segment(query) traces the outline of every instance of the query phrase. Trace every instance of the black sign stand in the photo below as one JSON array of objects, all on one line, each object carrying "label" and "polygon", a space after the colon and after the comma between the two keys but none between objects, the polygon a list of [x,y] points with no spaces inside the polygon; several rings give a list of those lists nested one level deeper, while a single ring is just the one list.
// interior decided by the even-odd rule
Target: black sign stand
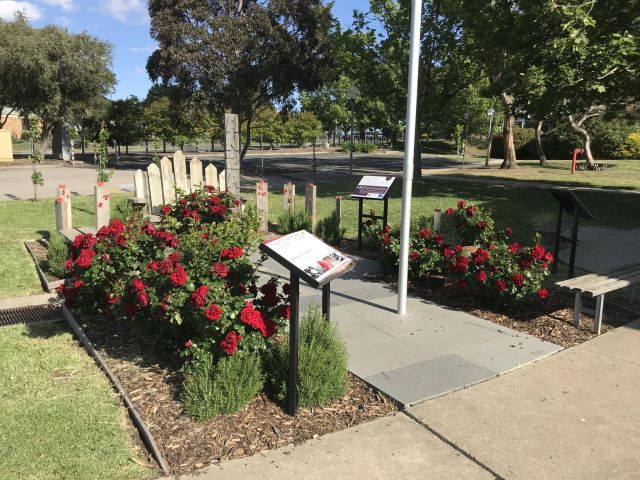
[{"label": "black sign stand", "polygon": [[322,312],[326,319],[330,320],[330,282],[352,269],[354,265],[351,259],[334,273],[320,282],[296,266],[281,255],[271,249],[267,243],[262,243],[258,249],[267,254],[290,271],[290,309],[289,354],[289,373],[287,389],[287,409],[289,415],[295,416],[298,409],[298,394],[297,390],[298,380],[298,347],[299,343],[300,291],[300,278],[314,288],[322,288]]},{"label": "black sign stand", "polygon": [[559,203],[559,210],[556,230],[555,232],[552,273],[557,273],[557,267],[561,236],[563,210],[572,215],[573,213],[574,218],[571,236],[571,246],[568,278],[573,278],[574,274],[575,262],[579,223],[580,218],[589,219],[593,219],[593,216],[571,190],[559,189],[555,189],[550,192]]},{"label": "black sign stand", "polygon": [[358,198],[359,202],[358,225],[358,250],[361,250],[362,246],[363,223],[363,219],[371,219],[375,222],[377,220],[383,220],[383,226],[387,225],[388,213],[388,192],[383,199],[383,216],[375,215],[370,213],[365,215],[363,212],[363,204],[364,198]]}]

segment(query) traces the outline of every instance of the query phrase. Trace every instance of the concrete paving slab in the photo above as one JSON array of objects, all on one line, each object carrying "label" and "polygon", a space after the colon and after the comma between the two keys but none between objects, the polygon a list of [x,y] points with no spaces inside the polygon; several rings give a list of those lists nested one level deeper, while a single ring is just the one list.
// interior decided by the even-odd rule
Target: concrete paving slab
[{"label": "concrete paving slab", "polygon": [[365,378],[367,382],[377,387],[406,406],[418,401],[434,397],[460,388],[461,383],[468,386],[496,376],[496,372],[454,354],[448,354],[421,362],[411,364],[407,366],[385,371]]},{"label": "concrete paving slab", "polygon": [[[413,296],[408,297],[407,314],[399,317],[395,312],[397,300],[396,292],[383,284],[362,280],[363,273],[379,271],[380,267],[376,262],[355,257],[356,265],[350,273],[331,283],[331,319],[336,322],[349,351],[349,369],[404,405],[416,403],[484,380],[560,350],[559,346],[473,316],[465,312],[449,309]],[[321,304],[321,292],[301,284],[301,312],[305,312],[311,303]],[[264,265],[264,272],[275,272],[286,277],[288,272],[270,259]]]},{"label": "concrete paving slab", "polygon": [[[581,243],[576,250],[576,255],[575,264],[577,268],[591,272],[599,273],[603,273],[634,264],[640,264],[640,229],[636,229],[595,240]],[[569,264],[570,249],[562,249],[559,254],[559,259]]]},{"label": "concrete paving slab", "polygon": [[450,441],[499,474],[510,479],[584,479],[588,478],[637,479],[640,471],[640,419],[637,408],[640,397],[640,366],[630,361],[637,358],[640,321],[563,352],[469,389],[462,390],[409,408],[409,412]]},{"label": "concrete paving slab", "polygon": [[290,446],[278,450],[265,452],[249,458],[229,461],[213,466],[193,475],[181,476],[183,480],[278,479],[282,480],[367,479],[373,480],[404,479],[490,479],[495,478],[480,467],[403,414],[397,414],[373,422],[321,437],[297,447]]}]

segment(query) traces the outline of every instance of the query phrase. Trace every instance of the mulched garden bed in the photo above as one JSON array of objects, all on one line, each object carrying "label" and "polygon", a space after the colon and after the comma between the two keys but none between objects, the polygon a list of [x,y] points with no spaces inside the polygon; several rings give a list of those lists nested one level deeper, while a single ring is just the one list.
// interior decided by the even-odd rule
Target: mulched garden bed
[{"label": "mulched garden bed", "polygon": [[111,319],[79,317],[78,322],[123,386],[138,412],[148,427],[173,474],[188,473],[218,461],[249,456],[264,450],[274,449],[290,444],[297,444],[324,434],[337,431],[385,416],[396,410],[395,406],[385,397],[354,376],[350,375],[350,389],[346,396],[323,407],[300,409],[296,418],[288,416],[282,406],[265,394],[261,394],[237,414],[219,417],[208,422],[200,423],[186,416],[179,400],[182,374],[170,357],[162,355],[146,345],[144,339],[132,329],[130,323]]},{"label": "mulched garden bed", "polygon": [[[497,308],[482,303],[461,293],[457,287],[445,284],[444,278],[434,278],[428,281],[411,282],[409,286],[410,293],[443,306],[467,312],[478,317],[531,335],[543,340],[568,348],[579,344],[596,336],[593,332],[593,317],[582,313],[580,329],[573,326],[573,308],[574,296],[567,292],[551,289],[549,299],[507,308]],[[605,333],[640,318],[640,312],[634,313],[630,309],[608,302],[605,308],[601,333]],[[375,274],[366,276],[371,281],[383,282],[393,288],[397,287],[397,277],[386,274]],[[585,308],[595,309],[595,300],[585,297],[583,301]]]}]

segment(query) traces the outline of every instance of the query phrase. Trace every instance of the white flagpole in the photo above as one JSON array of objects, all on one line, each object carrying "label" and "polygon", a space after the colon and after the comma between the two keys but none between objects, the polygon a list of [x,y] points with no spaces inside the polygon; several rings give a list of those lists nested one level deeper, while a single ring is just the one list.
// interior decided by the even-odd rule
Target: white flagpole
[{"label": "white flagpole", "polygon": [[398,295],[397,314],[402,315],[406,314],[408,274],[408,256],[411,214],[411,204],[414,163],[414,149],[416,132],[417,88],[418,81],[421,29],[422,0],[412,0],[410,48],[409,76],[407,98],[407,110],[405,140],[405,149],[403,179],[402,213],[400,239],[399,275],[398,282]]}]

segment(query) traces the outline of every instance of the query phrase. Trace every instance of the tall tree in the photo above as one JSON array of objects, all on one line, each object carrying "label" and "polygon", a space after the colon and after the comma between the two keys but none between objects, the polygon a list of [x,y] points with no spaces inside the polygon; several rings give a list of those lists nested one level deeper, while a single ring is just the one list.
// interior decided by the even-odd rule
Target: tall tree
[{"label": "tall tree", "polygon": [[7,29],[14,34],[6,36],[0,45],[13,52],[18,61],[6,71],[0,67],[0,76],[5,76],[0,83],[0,99],[26,114],[34,112],[41,120],[41,132],[40,151],[43,158],[55,125],[60,122],[79,123],[96,102],[100,102],[112,89],[115,82],[115,76],[110,69],[111,59],[111,45],[84,33],[74,34],[55,26],[47,26],[41,29],[33,29],[22,17],[18,17],[12,27],[4,22],[0,23],[0,30]]},{"label": "tall tree", "polygon": [[118,143],[118,151],[123,144],[128,155],[128,147],[137,143],[143,139],[144,133],[143,123],[144,121],[142,104],[136,96],[129,96],[128,98],[120,100],[115,100],[110,103],[108,117],[110,138]]},{"label": "tall tree", "polygon": [[200,96],[206,104],[212,115],[226,109],[239,115],[241,123],[246,123],[247,127],[241,154],[243,159],[251,141],[251,126],[257,110],[274,103],[286,104],[292,102],[292,94],[297,90],[314,90],[321,82],[323,72],[330,64],[328,35],[332,24],[331,9],[320,0],[149,0],[149,11],[151,19],[151,36],[158,42],[158,48],[148,60],[147,69],[152,79],[161,79],[164,83],[175,86],[184,97]]}]

